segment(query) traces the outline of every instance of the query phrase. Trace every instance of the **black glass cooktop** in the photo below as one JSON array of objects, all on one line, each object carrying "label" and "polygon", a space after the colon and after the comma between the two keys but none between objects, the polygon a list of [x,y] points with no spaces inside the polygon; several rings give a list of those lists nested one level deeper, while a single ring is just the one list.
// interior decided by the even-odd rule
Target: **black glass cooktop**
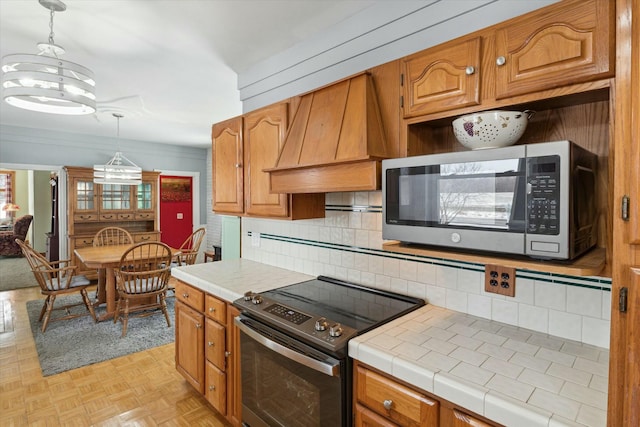
[{"label": "black glass cooktop", "polygon": [[375,289],[322,276],[318,278],[268,291],[262,292],[261,295],[296,310],[313,315],[322,316],[350,327],[361,333],[409,312],[425,304],[424,300]]}]

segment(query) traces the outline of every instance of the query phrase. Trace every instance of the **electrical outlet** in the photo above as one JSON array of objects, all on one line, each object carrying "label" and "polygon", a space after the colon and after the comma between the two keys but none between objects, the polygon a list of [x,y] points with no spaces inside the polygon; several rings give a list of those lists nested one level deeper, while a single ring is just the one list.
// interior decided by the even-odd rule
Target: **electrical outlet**
[{"label": "electrical outlet", "polygon": [[489,264],[485,265],[485,292],[494,293],[511,297],[515,296],[516,273],[515,268]]}]

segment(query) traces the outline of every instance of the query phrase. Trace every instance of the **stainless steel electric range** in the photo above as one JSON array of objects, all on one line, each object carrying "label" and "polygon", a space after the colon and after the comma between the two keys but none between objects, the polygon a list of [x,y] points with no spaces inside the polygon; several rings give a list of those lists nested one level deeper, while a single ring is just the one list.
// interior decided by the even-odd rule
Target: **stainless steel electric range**
[{"label": "stainless steel electric range", "polygon": [[243,425],[252,427],[271,426],[348,426],[352,424],[352,362],[348,355],[348,340],[423,306],[423,300],[322,276],[315,279],[256,294],[249,292],[233,303],[242,313],[234,320],[241,332],[241,362],[243,417]]}]

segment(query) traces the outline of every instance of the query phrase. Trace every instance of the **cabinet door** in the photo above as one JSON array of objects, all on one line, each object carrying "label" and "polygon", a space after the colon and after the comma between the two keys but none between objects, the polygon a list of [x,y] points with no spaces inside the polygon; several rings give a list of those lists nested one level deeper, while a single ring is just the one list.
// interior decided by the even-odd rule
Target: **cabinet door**
[{"label": "cabinet door", "polygon": [[69,188],[70,188],[69,195],[71,203],[71,212],[73,212],[75,221],[98,221],[98,206],[97,202],[98,198],[98,185],[93,183],[93,177],[71,177]]},{"label": "cabinet door", "polygon": [[226,369],[227,379],[227,419],[233,426],[238,427],[242,426],[242,400],[241,387],[240,364],[240,332],[239,328],[235,326],[233,319],[240,314],[239,310],[231,305],[228,305],[227,312],[227,355]]},{"label": "cabinet door", "polygon": [[398,427],[398,425],[390,421],[371,411],[362,405],[356,404],[355,417],[355,427]]},{"label": "cabinet door", "polygon": [[226,377],[225,373],[209,362],[206,362],[206,378],[205,397],[207,400],[221,415],[226,416]]},{"label": "cabinet door", "polygon": [[287,127],[287,105],[283,103],[271,106],[244,115],[244,174],[246,213],[251,215],[266,216],[277,216],[286,217],[288,213],[288,198],[287,194],[270,193],[270,175],[262,170],[273,168],[276,164],[284,139]]},{"label": "cabinet door", "polygon": [[204,367],[204,315],[192,309],[179,301],[176,301],[175,308],[175,329],[176,333],[175,346],[175,356],[176,368],[191,385],[201,393],[204,393],[204,384],[205,380]]},{"label": "cabinet door", "polygon": [[116,221],[121,219],[116,216],[123,211],[132,211],[133,207],[132,199],[134,186],[118,184],[101,184],[100,204],[99,208],[102,221]]},{"label": "cabinet door", "polygon": [[210,319],[205,319],[205,329],[206,341],[205,345],[206,359],[221,370],[225,370],[225,348],[226,344],[225,337],[225,327]]},{"label": "cabinet door", "polygon": [[462,42],[448,43],[442,45],[411,56],[404,60],[403,66],[404,82],[404,116],[409,117],[427,114],[480,104],[480,60],[481,38],[477,37]]},{"label": "cabinet door", "polygon": [[557,7],[549,8],[528,18],[518,19],[496,30],[496,95],[497,99],[613,76],[614,70],[614,2],[606,0],[574,0],[558,3]]},{"label": "cabinet door", "polygon": [[242,117],[236,117],[212,126],[212,154],[213,176],[213,208],[214,212],[243,213],[244,209],[243,192],[243,154]]},{"label": "cabinet door", "polygon": [[143,180],[142,183],[138,184],[136,190],[136,201],[135,208],[136,212],[155,212],[156,190],[156,182],[153,180]]}]

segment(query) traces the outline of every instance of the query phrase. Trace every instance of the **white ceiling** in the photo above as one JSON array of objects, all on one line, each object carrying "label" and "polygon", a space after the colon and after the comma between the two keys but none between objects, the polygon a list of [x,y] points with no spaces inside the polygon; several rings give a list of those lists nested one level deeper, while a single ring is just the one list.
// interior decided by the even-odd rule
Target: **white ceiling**
[{"label": "white ceiling", "polygon": [[[98,112],[89,116],[65,116],[27,111],[0,102],[0,124],[100,136],[115,137],[117,125],[112,113],[117,112],[125,115],[120,124],[120,138],[199,147],[209,147],[211,124],[242,113],[237,86],[237,75],[272,55],[319,34],[380,0],[65,0],[66,12],[56,13],[54,19],[55,43],[64,47],[67,52],[60,58],[86,66],[95,73]],[[49,12],[35,0],[0,0],[0,56],[18,53],[38,53],[36,43],[47,41],[49,34]]]}]

